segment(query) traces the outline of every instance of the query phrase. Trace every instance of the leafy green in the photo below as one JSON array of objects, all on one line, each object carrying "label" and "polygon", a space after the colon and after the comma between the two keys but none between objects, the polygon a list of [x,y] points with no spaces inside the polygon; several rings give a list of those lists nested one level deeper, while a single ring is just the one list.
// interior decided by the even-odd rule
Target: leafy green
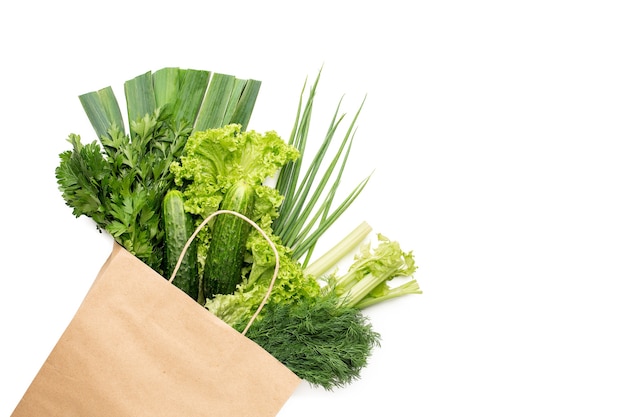
[{"label": "leafy green", "polygon": [[[278,215],[278,208],[282,201],[282,197],[275,188],[265,185],[265,181],[276,173],[287,161],[296,159],[299,155],[296,149],[288,145],[273,131],[262,134],[252,130],[243,132],[241,125],[231,124],[223,127],[194,132],[188,139],[180,160],[171,164],[170,171],[174,176],[175,185],[182,191],[185,202],[185,210],[195,216],[197,224],[219,208],[224,196],[233,185],[240,180],[253,187],[255,193],[254,206],[250,219],[270,233],[272,220]],[[198,233],[198,259],[200,272],[204,270],[204,263],[210,242],[213,223]]]},{"label": "leafy green", "polygon": [[246,335],[269,352],[276,358],[301,378],[316,386],[320,386],[328,390],[349,384],[360,377],[360,370],[366,366],[373,349],[380,345],[380,335],[374,331],[370,322],[359,309],[342,304],[333,293],[317,297],[306,297],[295,303],[275,303],[267,305],[265,315],[250,326]]},{"label": "leafy green", "polygon": [[195,132],[189,138],[179,162],[175,162],[169,167],[175,178],[175,182],[183,191],[186,203],[186,210],[193,214],[205,217],[217,210],[227,190],[238,181],[242,180],[255,188],[257,202],[252,220],[266,225],[278,215],[277,208],[283,200],[277,190],[264,184],[268,177],[272,176],[288,161],[296,159],[299,155],[296,149],[288,145],[273,131],[262,134],[254,131],[242,131],[241,125],[231,124],[220,128]]},{"label": "leafy green", "polygon": [[356,304],[356,308],[361,309],[361,310],[384,301],[410,294],[422,294],[422,291],[417,281],[413,277],[406,282],[391,288],[388,282],[383,282],[376,287]]},{"label": "leafy green", "polygon": [[[374,347],[379,345],[380,338],[362,312],[362,308],[384,300],[420,291],[415,280],[394,288],[388,286],[393,277],[412,274],[416,267],[411,253],[403,252],[396,243],[379,234],[379,246],[372,252],[369,243],[362,244],[372,229],[365,221],[315,262],[309,263],[314,246],[323,233],[343,214],[364,188],[368,179],[363,180],[337,207],[333,202],[345,168],[352,143],[355,117],[333,155],[329,150],[343,116],[338,115],[338,107],[322,143],[309,166],[305,167],[302,160],[308,136],[317,79],[304,106],[301,94],[296,121],[288,146],[297,151],[297,158],[282,159],[276,187],[259,186],[257,194],[266,193],[272,197],[264,200],[268,215],[262,219],[257,213],[254,220],[261,222],[278,251],[280,267],[265,308],[256,312],[268,293],[276,261],[269,244],[256,233],[251,234],[247,243],[248,254],[243,267],[243,281],[232,294],[220,294],[206,301],[205,307],[237,330],[247,329],[246,336],[260,345],[304,380],[327,389],[344,386],[358,377]],[[179,186],[186,186],[189,210],[199,215],[218,209],[223,193],[252,166],[239,163],[242,156],[230,136],[239,136],[238,129],[227,133],[229,127],[216,131],[206,132],[199,147],[194,145],[194,134],[189,140],[180,166],[187,164],[192,174],[182,175],[183,170],[175,163],[172,168]],[[348,272],[341,276],[336,272],[324,275],[361,244],[361,251]],[[200,164],[186,159],[191,154],[204,161]],[[228,158],[234,158],[241,171],[232,167]],[[271,172],[264,172],[256,179],[263,182]],[[253,151],[251,160],[263,160]]]},{"label": "leafy green", "polygon": [[[83,94],[79,98],[99,140],[83,145],[79,135],[72,134],[67,138],[73,148],[60,154],[60,163],[54,172],[63,198],[76,217],[84,215],[93,219],[98,229],[107,231],[121,245],[158,272],[163,273],[164,239],[161,202],[166,192],[174,186],[174,179],[169,170],[171,164],[180,157],[188,137],[198,127],[219,127],[231,123],[237,123],[243,128],[247,126],[261,83],[254,80],[241,80],[226,74],[212,74],[208,71],[173,68],[164,68],[153,73],[147,72],[125,82],[124,87],[128,120],[128,134],[125,129],[119,105],[111,87]],[[215,108],[226,109],[218,114],[211,112]]]},{"label": "leafy green", "polygon": [[[213,299],[208,299],[205,305],[207,309],[233,327],[242,326],[248,322],[264,298],[268,290],[276,263],[274,254],[268,242],[257,232],[252,232],[248,240],[249,257],[248,262],[251,266],[247,272],[243,281],[232,294],[216,294]],[[321,296],[322,288],[314,276],[305,274],[300,264],[294,260],[288,248],[281,244],[278,237],[270,234],[269,237],[279,252],[279,270],[267,304],[294,304],[299,302],[303,299],[314,298]],[[263,309],[256,320],[261,320],[267,309]]]},{"label": "leafy green", "polygon": [[[273,226],[277,235],[281,237],[282,241],[293,250],[293,256],[297,259],[305,258],[301,261],[305,267],[311,258],[315,246],[318,240],[347,209],[359,195],[369,180],[369,176],[361,181],[344,199],[336,208],[333,203],[344,170],[346,166],[354,137],[355,125],[363,105],[358,110],[333,155],[328,153],[345,114],[339,115],[341,100],[337,107],[325,136],[311,162],[303,173],[303,158],[307,144],[312,115],[312,111],[318,83],[321,75],[321,70],[310,89],[308,97],[304,100],[305,85],[301,93],[296,118],[289,141],[301,153],[301,158],[287,164],[278,175],[276,188],[284,197],[284,202],[280,208],[280,215],[274,222]],[[333,158],[328,160],[329,154]]]},{"label": "leafy green", "polygon": [[275,256],[269,244],[256,232],[249,240],[252,266],[244,280],[232,294],[220,294],[206,301],[206,308],[238,331],[247,330],[246,336],[258,344],[300,377],[315,386],[320,386],[328,390],[347,385],[359,377],[362,368],[366,366],[373,349],[380,344],[380,335],[374,331],[366,316],[356,307],[347,305],[335,291],[325,291],[316,277],[305,272],[300,263],[293,258],[290,249],[280,243],[280,238],[275,235],[268,235],[278,252],[280,267],[266,304],[251,324],[250,321],[267,294],[276,264]]},{"label": "leafy green", "polygon": [[59,187],[66,204],[73,208],[73,214],[77,217],[84,215],[93,219],[98,228],[105,230],[119,243],[151,267],[160,272],[163,260],[163,232],[160,206],[163,196],[171,186],[173,179],[167,167],[180,155],[189,129],[183,125],[175,126],[168,124],[168,115],[159,110],[132,123],[131,128],[132,140],[114,125],[109,130],[107,135],[100,138],[101,146],[95,141],[87,145],[81,143],[80,136],[72,134],[68,139],[73,148],[60,154],[61,163],[55,171]]},{"label": "leafy green", "polygon": [[[55,172],[64,199],[76,216],[86,215],[92,218],[99,229],[107,231],[123,246],[158,272],[163,270],[164,244],[162,199],[171,188],[182,191],[185,210],[195,216],[196,224],[209,226],[193,233],[198,245],[198,273],[202,274],[202,261],[211,238],[211,215],[217,211],[226,192],[237,182],[244,181],[255,188],[255,206],[251,219],[257,227],[248,235],[242,271],[243,280],[232,294],[220,294],[206,301],[205,307],[236,329],[244,333],[305,380],[328,389],[347,385],[357,378],[380,339],[361,310],[367,306],[406,294],[422,293],[415,279],[393,287],[392,278],[410,276],[416,269],[412,253],[403,251],[398,244],[379,234],[376,249],[365,243],[346,274],[328,273],[338,262],[365,240],[372,228],[364,222],[318,260],[310,262],[316,242],[355,200],[370,179],[363,179],[338,205],[335,200],[355,135],[355,124],[362,105],[333,151],[339,128],[345,117],[338,105],[321,144],[308,167],[304,166],[303,156],[307,145],[313,106],[319,75],[305,100],[303,87],[290,140],[286,143],[273,131],[262,134],[246,128],[259,90],[260,82],[204,71],[165,68],[153,73],[147,72],[127,81],[124,86],[129,124],[126,131],[120,108],[110,87],[82,95],[80,99],[99,141],[83,144],[78,134],[68,136],[72,149],[60,154],[61,162]],[[275,188],[266,184],[273,176],[277,180]]]},{"label": "leafy green", "polygon": [[361,245],[360,252],[356,254],[353,262],[346,273],[339,276],[335,273],[329,278],[330,288],[339,295],[348,306],[363,308],[391,298],[410,293],[418,294],[422,292],[414,279],[413,284],[407,283],[393,290],[389,286],[390,281],[398,277],[410,277],[417,269],[412,251],[408,252],[403,251],[398,242],[391,240],[378,232],[378,244],[373,250],[369,241]]}]

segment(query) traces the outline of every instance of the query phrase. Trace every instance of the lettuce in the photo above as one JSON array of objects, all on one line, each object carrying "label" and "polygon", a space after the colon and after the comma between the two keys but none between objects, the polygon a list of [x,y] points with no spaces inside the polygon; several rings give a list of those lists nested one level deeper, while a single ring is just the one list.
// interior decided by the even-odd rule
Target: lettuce
[{"label": "lettuce", "polygon": [[[239,331],[243,330],[263,300],[268,291],[275,267],[275,256],[269,244],[259,233],[255,231],[248,240],[248,248],[250,252],[252,268],[233,294],[219,294],[207,300],[205,307],[219,318]],[[268,306],[275,305],[296,303],[303,300],[316,299],[321,296],[322,288],[314,275],[305,274],[301,265],[292,257],[289,249],[280,243],[277,236],[269,235],[279,253],[279,271],[268,300]],[[262,320],[265,310],[262,310],[256,321]]]},{"label": "lettuce", "polygon": [[[264,230],[271,234],[271,224],[278,215],[278,208],[284,199],[275,188],[265,185],[266,181],[288,162],[298,159],[300,154],[296,148],[286,143],[273,131],[262,134],[252,130],[244,132],[240,124],[229,124],[223,127],[194,132],[189,136],[180,159],[169,166],[174,179],[174,184],[183,194],[185,211],[193,215],[197,226],[207,217],[219,209],[224,196],[233,184],[242,180],[253,187],[255,192],[255,203],[253,212],[250,218]],[[212,223],[197,234],[199,273],[203,272],[205,258],[210,241]]]},{"label": "lettuce", "polygon": [[255,187],[256,197],[255,210],[251,219],[265,229],[269,227],[273,219],[278,216],[278,210],[283,198],[277,190],[264,184],[266,180],[276,174],[280,168],[288,162],[296,160],[299,156],[298,149],[284,142],[274,130],[263,134],[252,130],[243,132],[240,124],[230,124],[220,128],[194,132],[188,139],[181,160],[171,164],[170,169],[174,176],[175,185],[182,188],[185,201],[185,210],[203,218],[217,210],[227,190],[240,179]]},{"label": "lettuce", "polygon": [[[273,176],[288,162],[298,159],[300,154],[296,148],[286,143],[273,131],[262,134],[255,131],[243,131],[241,125],[231,124],[220,128],[194,132],[188,139],[180,160],[171,164],[170,168],[176,185],[183,193],[186,211],[194,215],[198,224],[218,209],[225,194],[233,184],[243,180],[255,189],[255,204],[251,219],[269,235],[279,252],[280,269],[268,302],[272,304],[297,301],[300,297],[318,297],[322,290],[315,277],[304,273],[302,267],[292,256],[291,250],[282,244],[271,228],[272,222],[278,215],[278,208],[284,199],[278,190],[265,184]],[[268,291],[275,266],[275,256],[268,242],[256,230],[248,236],[246,257],[242,272],[244,279],[233,294],[221,294],[207,300],[205,307],[232,327],[245,326],[260,304]],[[200,269],[202,269],[207,244],[199,244],[198,251]],[[204,243],[210,240],[210,225],[198,235],[197,239]]]}]

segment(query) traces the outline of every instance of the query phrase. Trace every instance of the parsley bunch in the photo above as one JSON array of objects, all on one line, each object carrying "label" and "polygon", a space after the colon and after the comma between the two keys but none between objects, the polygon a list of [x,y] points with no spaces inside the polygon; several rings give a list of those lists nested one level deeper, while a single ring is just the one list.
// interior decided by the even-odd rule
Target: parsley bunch
[{"label": "parsley bunch", "polygon": [[61,163],[56,170],[56,177],[66,204],[73,208],[73,214],[77,217],[84,215],[93,219],[99,229],[107,231],[119,244],[160,273],[163,260],[163,231],[161,215],[161,203],[165,193],[172,187],[173,177],[169,170],[170,164],[179,158],[191,128],[182,123],[173,127],[167,114],[158,110],[131,124],[131,136],[123,134],[117,127],[110,128],[108,136],[101,137],[101,146],[95,141],[86,145],[82,145],[80,136],[72,134],[68,139],[73,148],[60,154]]}]

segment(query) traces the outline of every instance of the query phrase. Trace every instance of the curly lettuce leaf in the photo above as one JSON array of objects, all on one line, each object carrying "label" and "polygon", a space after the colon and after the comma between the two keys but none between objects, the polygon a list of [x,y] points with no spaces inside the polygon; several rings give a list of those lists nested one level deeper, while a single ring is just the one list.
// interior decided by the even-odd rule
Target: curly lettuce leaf
[{"label": "curly lettuce leaf", "polygon": [[[287,144],[273,131],[262,134],[255,131],[243,131],[240,124],[230,124],[223,127],[194,132],[188,138],[182,155],[179,160],[170,164],[170,171],[174,178],[174,183],[183,194],[185,210],[195,216],[197,224],[219,209],[225,194],[237,181],[245,181],[255,189],[255,202],[253,212],[250,218],[266,232],[271,233],[271,224],[278,215],[278,208],[284,199],[275,188],[264,185],[265,181],[276,174],[278,170],[288,162],[299,158],[299,152],[292,146]],[[199,271],[203,270],[206,253],[210,243],[212,223],[197,234]]]},{"label": "curly lettuce leaf", "polygon": [[278,216],[278,208],[283,198],[276,189],[264,185],[265,181],[277,173],[287,162],[296,160],[299,156],[297,149],[283,141],[276,132],[272,131],[262,134],[255,131],[242,131],[241,125],[231,124],[220,128],[196,132],[189,137],[180,161],[172,164],[170,169],[174,176],[176,185],[182,188],[185,199],[185,209],[193,214],[205,217],[218,209],[225,193],[237,181],[243,180],[255,188],[257,200],[252,220],[263,226],[271,224],[272,220]]},{"label": "curly lettuce leaf", "polygon": [[[239,285],[234,293],[217,295],[206,302],[205,307],[214,314],[228,324],[240,331],[244,328],[263,300],[268,291],[275,267],[275,255],[267,241],[258,232],[251,233],[248,243],[252,266],[245,280]],[[300,300],[313,298],[321,296],[321,287],[315,277],[309,274],[305,274],[301,265],[293,259],[289,249],[281,244],[276,236],[270,236],[279,253],[279,271],[268,300],[268,305],[296,303]],[[263,310],[257,320],[264,316]]]}]

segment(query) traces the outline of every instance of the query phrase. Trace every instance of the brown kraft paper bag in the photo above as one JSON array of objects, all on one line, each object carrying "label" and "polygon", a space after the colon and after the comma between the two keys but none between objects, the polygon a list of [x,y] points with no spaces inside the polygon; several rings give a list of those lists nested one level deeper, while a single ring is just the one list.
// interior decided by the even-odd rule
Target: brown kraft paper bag
[{"label": "brown kraft paper bag", "polygon": [[182,417],[256,417],[275,416],[301,382],[297,376],[255,343],[219,319],[118,244],[114,244],[113,249],[73,318],[13,412],[12,417],[139,417],[143,416]]}]

